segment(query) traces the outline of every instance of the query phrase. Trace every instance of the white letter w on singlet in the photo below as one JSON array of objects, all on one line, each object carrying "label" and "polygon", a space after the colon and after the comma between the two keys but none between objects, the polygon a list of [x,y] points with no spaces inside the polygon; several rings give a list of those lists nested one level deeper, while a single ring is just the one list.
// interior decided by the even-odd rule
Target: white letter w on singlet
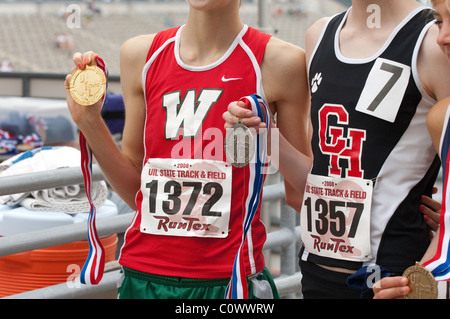
[{"label": "white letter w on singlet", "polygon": [[217,102],[223,90],[215,89],[203,89],[196,100],[196,89],[193,90],[188,90],[185,95],[181,103],[181,92],[177,91],[165,94],[163,97],[163,106],[166,110],[165,137],[167,139],[177,139],[180,127],[183,127],[183,137],[195,137],[213,104]]}]

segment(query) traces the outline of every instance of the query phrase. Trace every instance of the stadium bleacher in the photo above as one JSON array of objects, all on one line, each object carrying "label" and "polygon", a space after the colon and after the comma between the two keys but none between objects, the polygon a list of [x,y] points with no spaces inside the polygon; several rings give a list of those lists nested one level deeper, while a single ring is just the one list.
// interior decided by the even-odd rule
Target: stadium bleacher
[{"label": "stadium bleacher", "polygon": [[[85,2],[72,2],[81,8],[80,28],[69,27],[68,20],[71,12],[63,14],[68,6],[68,2],[48,1],[39,4],[22,2],[0,2],[0,62],[6,58],[12,63],[14,71],[65,73],[72,67],[72,52],[77,51],[84,51],[91,50],[99,53],[107,63],[111,74],[119,74],[119,48],[126,39],[141,34],[154,32],[184,23],[188,13],[188,8],[184,1],[175,1],[151,1],[96,3],[101,13],[92,13]],[[320,17],[320,12],[303,12],[301,7],[297,4],[303,1],[272,1],[270,25],[275,36],[300,46],[304,46],[304,34],[307,28]],[[258,27],[256,1],[246,1],[241,8],[241,14],[243,22],[254,27]],[[73,38],[73,47],[68,49],[58,48],[55,42],[56,36],[61,33],[70,34]],[[329,0],[325,8],[331,12],[337,12],[343,8],[336,2]],[[28,5],[27,10],[20,10],[20,6],[24,7]]]}]

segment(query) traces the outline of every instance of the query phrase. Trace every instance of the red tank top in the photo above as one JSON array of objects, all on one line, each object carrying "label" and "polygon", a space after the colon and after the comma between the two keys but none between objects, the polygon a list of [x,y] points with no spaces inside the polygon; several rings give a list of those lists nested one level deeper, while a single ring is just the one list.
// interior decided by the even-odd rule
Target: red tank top
[{"label": "red tank top", "polygon": [[[158,33],[153,40],[142,75],[146,101],[146,115],[144,135],[145,153],[141,178],[141,188],[136,197],[138,210],[132,223],[126,232],[124,245],[121,251],[120,263],[126,267],[151,274],[197,278],[226,278],[231,276],[233,262],[242,239],[243,208],[249,195],[250,174],[248,168],[236,168],[227,163],[224,151],[225,128],[222,116],[230,102],[238,100],[244,96],[256,93],[263,96],[260,66],[270,36],[245,25],[224,56],[212,64],[200,67],[186,65],[179,57],[180,34],[183,27],[171,29]],[[261,220],[258,208],[248,235],[245,250],[247,275],[260,271],[265,266],[262,250],[266,237],[265,228]]]}]

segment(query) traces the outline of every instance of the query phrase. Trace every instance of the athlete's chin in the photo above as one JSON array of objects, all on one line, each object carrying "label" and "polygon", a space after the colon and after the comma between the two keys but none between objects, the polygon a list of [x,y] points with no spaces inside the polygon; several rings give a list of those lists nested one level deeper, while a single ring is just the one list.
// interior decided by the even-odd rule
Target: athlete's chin
[{"label": "athlete's chin", "polygon": [[219,10],[223,8],[228,5],[230,1],[218,0],[188,0],[191,9],[194,9],[200,11],[208,11]]}]

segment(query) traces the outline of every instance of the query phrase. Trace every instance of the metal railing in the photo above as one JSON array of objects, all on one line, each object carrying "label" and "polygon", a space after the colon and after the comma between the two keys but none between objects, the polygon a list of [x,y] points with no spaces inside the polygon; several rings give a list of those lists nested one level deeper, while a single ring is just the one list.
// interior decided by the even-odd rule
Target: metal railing
[{"label": "metal railing", "polygon": [[[266,215],[269,219],[274,218],[267,207],[279,209],[279,216],[277,216],[277,230],[269,232],[264,248],[265,252],[275,251],[280,257],[280,274],[274,274],[276,284],[280,294],[284,298],[297,298],[300,292],[301,276],[297,264],[297,254],[300,237],[300,230],[297,219],[296,212],[284,202],[285,191],[283,183],[277,182],[276,183],[264,186],[262,215]],[[64,244],[87,239],[86,226],[84,222],[41,230],[0,237],[0,256],[5,256],[17,253]],[[120,277],[120,272],[117,262],[109,263],[109,269],[105,269],[105,274],[100,284],[94,286],[82,285],[71,285],[63,283],[10,296],[4,298],[13,299],[22,298],[31,299],[85,298],[92,297],[103,298],[114,294],[117,288],[117,282]],[[64,168],[59,170],[0,177],[0,196],[28,191],[45,189],[83,183],[81,168]],[[134,214],[130,212],[111,217],[96,220],[99,237],[123,233],[130,224]],[[104,180],[99,166],[93,165],[93,181]]]},{"label": "metal railing", "polygon": [[[9,97],[20,97],[51,98],[58,99],[65,99],[65,92],[63,88],[65,78],[67,74],[62,73],[34,72],[0,72],[0,96]],[[120,79],[119,75],[108,75],[108,90],[116,94],[121,94]]]}]

